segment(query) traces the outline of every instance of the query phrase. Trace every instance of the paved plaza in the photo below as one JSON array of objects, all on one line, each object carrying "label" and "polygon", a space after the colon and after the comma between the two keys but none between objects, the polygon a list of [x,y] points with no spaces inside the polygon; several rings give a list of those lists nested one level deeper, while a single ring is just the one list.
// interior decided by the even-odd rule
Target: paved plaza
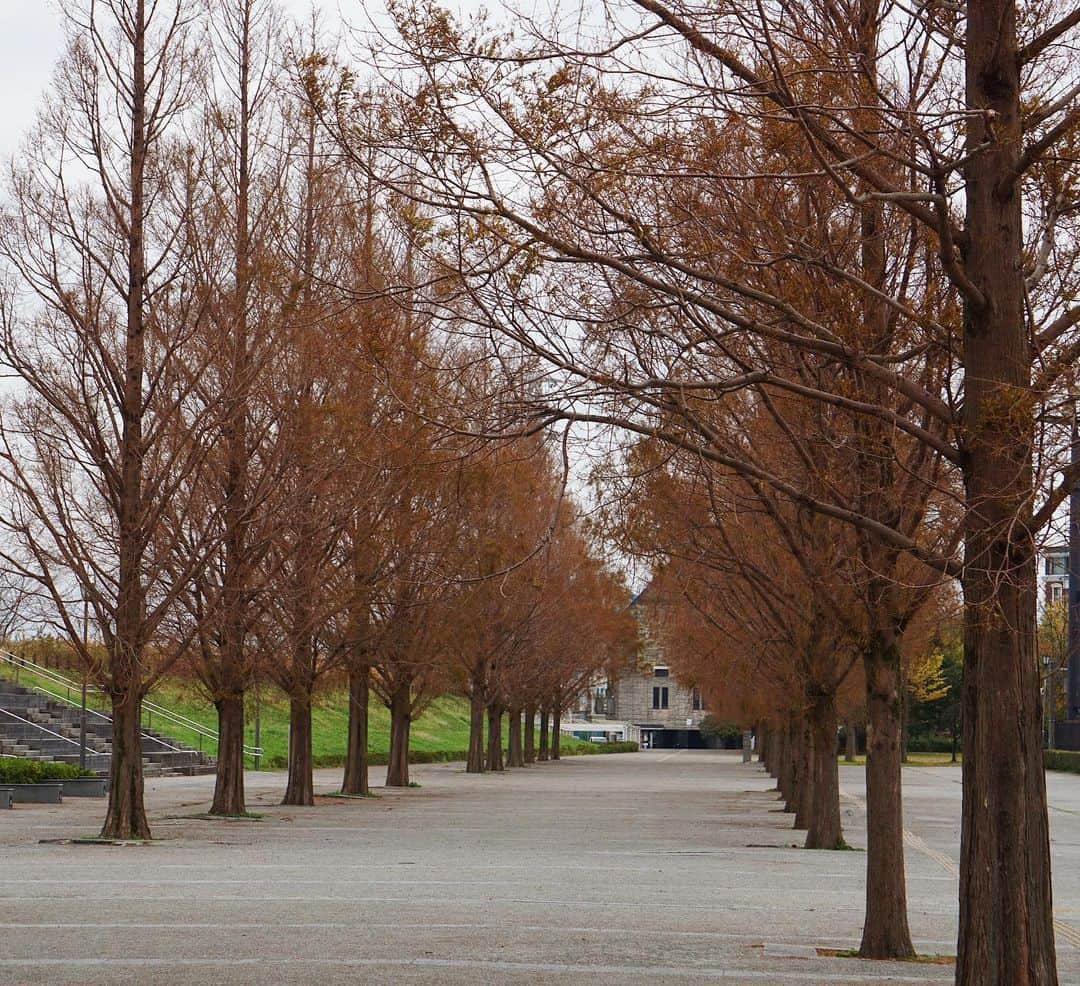
[{"label": "paved plaza", "polygon": [[[874,963],[818,955],[817,948],[848,949],[858,945],[863,905],[863,853],[803,851],[762,769],[725,752],[658,752],[573,758],[498,775],[467,776],[459,764],[416,767],[420,786],[367,800],[324,799],[310,809],[280,808],[281,773],[248,774],[250,809],[265,813],[261,821],[210,821],[195,817],[207,807],[212,777],[152,779],[146,783],[157,843],[149,847],[42,843],[95,833],[104,806],[101,801],[70,800],[60,807],[21,806],[0,816],[0,982],[23,984],[410,983],[741,984],[950,983],[950,965]],[[911,925],[921,953],[954,953],[961,773],[952,767],[908,768],[904,769]],[[1080,776],[1049,775],[1060,968],[1065,983],[1080,983]],[[865,845],[862,770],[841,769],[845,831],[852,846]],[[315,790],[336,789],[341,771],[318,771]]]}]

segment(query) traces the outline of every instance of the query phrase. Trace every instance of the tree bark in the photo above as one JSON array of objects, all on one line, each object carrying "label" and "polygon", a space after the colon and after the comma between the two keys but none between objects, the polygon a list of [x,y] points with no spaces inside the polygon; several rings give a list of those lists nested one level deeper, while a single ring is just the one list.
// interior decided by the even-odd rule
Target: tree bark
[{"label": "tree bark", "polygon": [[282,805],[310,806],[314,805],[313,778],[311,695],[293,695],[290,700],[289,746],[287,785]]},{"label": "tree bark", "polygon": [[967,5],[966,54],[967,158],[964,169],[966,224],[962,257],[966,274],[979,295],[968,292],[964,309],[963,470],[966,494],[964,536],[963,801],[961,842],[960,917],[956,979],[958,986],[1054,986],[1057,982],[1045,779],[1042,763],[1038,666],[1035,651],[1036,597],[1032,527],[1034,412],[1031,388],[1032,348],[1025,314],[1024,251],[1021,184],[1018,170],[1024,146],[1015,0],[983,0]]},{"label": "tree bark", "polygon": [[911,958],[914,954],[907,916],[903,834],[903,817],[900,748],[900,656],[895,635],[883,630],[871,640],[863,654],[868,717],[866,758],[867,824],[866,903],[860,955],[867,958]]},{"label": "tree bark", "polygon": [[845,762],[852,763],[856,761],[858,750],[858,742],[856,728],[854,721],[850,718],[845,721]]},{"label": "tree bark", "polygon": [[121,839],[150,839],[151,835],[143,800],[144,787],[141,739],[141,700],[137,692],[126,691],[112,697],[112,730],[108,809],[101,833],[102,838]]},{"label": "tree bark", "polygon": [[494,703],[488,706],[488,732],[487,755],[487,768],[492,771],[504,771],[502,739],[502,708]]},{"label": "tree bark", "polygon": [[562,710],[561,703],[556,703],[552,710],[551,733],[551,739],[549,751],[549,758],[556,761],[560,760],[561,738],[561,714]]},{"label": "tree bark", "polygon": [[540,762],[548,761],[550,748],[549,743],[549,710],[546,706],[541,709],[540,716],[539,739],[539,747],[536,759]]},{"label": "tree bark", "polygon": [[243,753],[244,735],[244,695],[240,693],[227,697],[221,697],[214,703],[217,710],[219,739],[214,794],[209,814],[223,816],[237,816],[245,814],[244,765]]},{"label": "tree bark", "polygon": [[534,763],[536,759],[535,742],[535,726],[536,710],[534,705],[526,705],[524,712],[524,748],[523,755],[525,764],[530,764]]},{"label": "tree bark", "polygon": [[780,794],[782,801],[786,803],[784,810],[787,811],[789,768],[789,732],[788,723],[783,723],[774,732],[775,741],[774,746],[775,754],[772,767],[772,775],[776,782],[775,790]]},{"label": "tree bark", "polygon": [[485,769],[484,727],[485,703],[482,692],[474,686],[470,699],[470,726],[468,754],[466,772],[471,773],[482,773]]},{"label": "tree bark", "polygon": [[524,754],[522,742],[522,715],[521,708],[509,710],[508,747],[508,764],[512,768],[525,766]]},{"label": "tree bark", "polygon": [[840,816],[838,767],[836,743],[837,739],[837,717],[834,694],[818,695],[810,709],[809,722],[812,738],[810,746],[812,758],[808,824],[805,849],[838,849],[844,845]]},{"label": "tree bark", "polygon": [[386,787],[406,787],[410,784],[409,769],[409,738],[411,726],[411,705],[410,686],[404,685],[397,688],[391,696],[390,750],[388,760]]},{"label": "tree bark", "polygon": [[809,821],[814,795],[812,769],[813,751],[809,720],[807,714],[803,713],[796,718],[796,742],[794,747],[796,754],[793,800],[795,817],[793,825],[795,829],[804,830],[809,829]]},{"label": "tree bark", "polygon": [[785,731],[784,756],[783,771],[780,780],[780,789],[785,801],[784,812],[795,813],[797,808],[799,777],[799,738],[797,732],[798,728],[796,718],[792,717],[788,722]]},{"label": "tree bark", "polygon": [[370,794],[368,741],[370,686],[370,667],[363,665],[349,671],[349,711],[347,731],[346,757],[341,790],[344,794],[366,796]]}]

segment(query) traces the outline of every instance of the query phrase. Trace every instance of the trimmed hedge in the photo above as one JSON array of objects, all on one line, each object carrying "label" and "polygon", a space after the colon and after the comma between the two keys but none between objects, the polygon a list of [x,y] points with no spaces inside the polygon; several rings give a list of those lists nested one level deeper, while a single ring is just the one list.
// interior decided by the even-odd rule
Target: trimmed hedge
[{"label": "trimmed hedge", "polygon": [[1080,751],[1056,750],[1045,750],[1043,754],[1044,768],[1050,770],[1073,773],[1080,773]]},{"label": "trimmed hedge", "polygon": [[[639,747],[636,741],[582,744],[572,752],[561,754],[565,757],[580,755],[587,755],[638,752]],[[410,750],[409,757],[410,764],[446,763],[468,760],[468,751],[426,751]],[[343,767],[345,758],[335,755],[313,757],[313,764],[315,768]],[[284,769],[289,766],[286,757],[276,756],[271,758],[264,758],[263,765],[269,769]],[[369,766],[385,766],[388,761],[388,753],[369,753]]]},{"label": "trimmed hedge", "polygon": [[70,780],[85,776],[94,776],[91,772],[80,770],[77,764],[33,760],[16,757],[0,757],[0,784],[27,784],[45,781]]},{"label": "trimmed hedge", "polygon": [[566,755],[566,756],[638,752],[639,744],[635,741],[617,741],[604,743],[593,743]]},{"label": "trimmed hedge", "polygon": [[[424,751],[410,750],[409,759],[410,764],[429,763],[443,763],[467,759],[468,755],[467,751]],[[313,767],[318,768],[344,767],[344,756],[331,754],[313,757]],[[269,769],[284,769],[288,767],[287,757],[276,756],[263,759],[262,764]],[[372,766],[385,766],[388,762],[388,753],[373,752],[369,754],[368,763]]]},{"label": "trimmed hedge", "polygon": [[[951,753],[953,746],[951,738],[938,736],[915,736],[908,739],[907,748],[908,752],[935,753]],[[962,745],[958,741],[957,746],[958,753],[962,750]]]}]

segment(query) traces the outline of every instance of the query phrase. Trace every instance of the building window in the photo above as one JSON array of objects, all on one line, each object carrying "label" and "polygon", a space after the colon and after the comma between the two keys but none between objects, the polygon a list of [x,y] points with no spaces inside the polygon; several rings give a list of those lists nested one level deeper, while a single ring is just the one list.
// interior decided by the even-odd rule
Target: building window
[{"label": "building window", "polygon": [[654,668],[654,677],[669,677],[669,669],[664,666],[659,666]]},{"label": "building window", "polygon": [[1050,583],[1048,586],[1048,601],[1051,603],[1057,603],[1062,601],[1065,597],[1065,588],[1063,584],[1059,583]]},{"label": "building window", "polygon": [[1045,574],[1049,576],[1067,574],[1067,568],[1068,556],[1065,554],[1055,554],[1046,556],[1045,567]]},{"label": "building window", "polygon": [[701,693],[699,689],[695,687],[692,692],[692,711],[700,711],[704,709]]},{"label": "building window", "polygon": [[669,689],[666,687],[660,687],[658,686],[653,688],[653,698],[652,709],[668,709],[669,705]]}]

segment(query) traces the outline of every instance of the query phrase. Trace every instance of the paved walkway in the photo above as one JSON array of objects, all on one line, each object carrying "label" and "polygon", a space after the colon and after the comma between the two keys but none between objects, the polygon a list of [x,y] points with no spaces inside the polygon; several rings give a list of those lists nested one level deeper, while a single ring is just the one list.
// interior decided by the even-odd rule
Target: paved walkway
[{"label": "paved walkway", "polygon": [[[620,984],[807,984],[950,983],[952,966],[866,962],[818,956],[816,947],[851,948],[858,944],[863,904],[863,853],[802,851],[762,772],[727,753],[656,752],[575,758],[500,775],[469,776],[456,764],[415,768],[422,788],[385,794],[377,800],[325,800],[312,810],[277,807],[283,774],[248,774],[250,802],[263,821],[210,821],[185,817],[205,810],[212,777],[148,780],[156,845],[120,847],[42,844],[38,840],[94,833],[103,803],[70,800],[60,807],[24,806],[0,816],[0,984],[199,983]],[[911,923],[920,952],[954,952],[960,788],[957,768],[905,769]],[[1050,775],[1062,982],[1080,984],[1080,777]],[[848,841],[863,846],[862,770],[848,767],[841,772]],[[339,771],[319,771],[316,790],[335,789]]]}]

